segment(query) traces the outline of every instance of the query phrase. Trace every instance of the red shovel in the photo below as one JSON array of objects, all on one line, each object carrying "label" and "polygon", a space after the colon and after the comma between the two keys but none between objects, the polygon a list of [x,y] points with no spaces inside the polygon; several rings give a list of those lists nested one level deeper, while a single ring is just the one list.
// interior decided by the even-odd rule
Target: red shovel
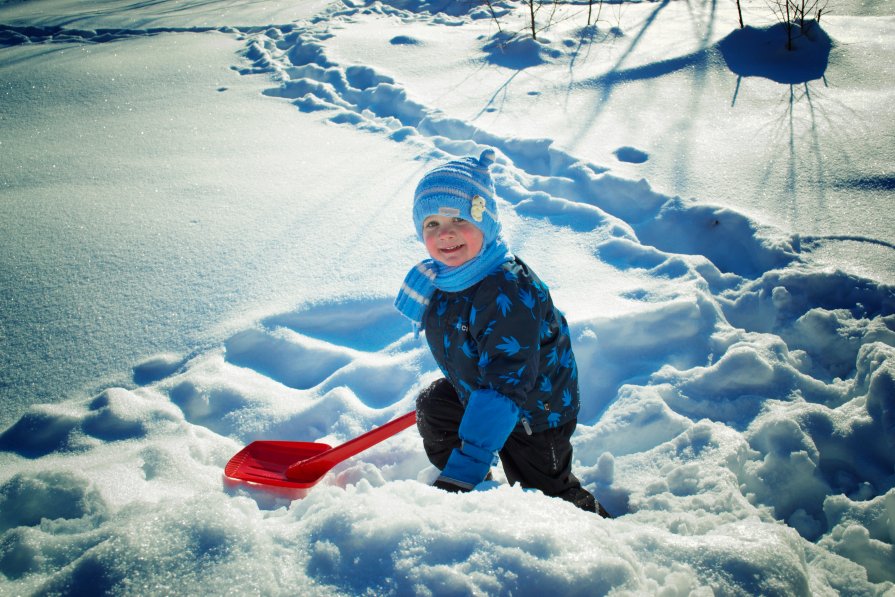
[{"label": "red shovel", "polygon": [[381,442],[414,424],[417,416],[414,410],[336,447],[321,443],[282,441],[253,441],[230,459],[224,470],[225,477],[230,480],[287,488],[304,489],[312,487],[330,470],[339,463]]}]

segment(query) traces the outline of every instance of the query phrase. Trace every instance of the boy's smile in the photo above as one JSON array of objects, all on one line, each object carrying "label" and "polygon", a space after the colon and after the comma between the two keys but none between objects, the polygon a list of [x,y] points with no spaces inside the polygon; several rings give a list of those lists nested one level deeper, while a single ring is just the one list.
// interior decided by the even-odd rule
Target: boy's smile
[{"label": "boy's smile", "polygon": [[464,264],[478,255],[481,250],[484,240],[483,233],[472,223],[461,218],[438,215],[433,215],[426,218],[423,222],[423,237],[427,250],[432,258],[448,266],[454,267]]}]

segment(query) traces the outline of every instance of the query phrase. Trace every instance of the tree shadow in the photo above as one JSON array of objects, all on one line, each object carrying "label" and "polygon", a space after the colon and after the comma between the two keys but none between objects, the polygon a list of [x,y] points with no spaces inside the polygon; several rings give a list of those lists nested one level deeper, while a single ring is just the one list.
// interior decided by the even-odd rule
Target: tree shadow
[{"label": "tree shadow", "polygon": [[[608,71],[597,77],[577,82],[570,75],[569,94],[573,85],[588,86],[598,91],[599,95],[593,103],[592,108],[580,121],[576,137],[570,143],[576,145],[594,125],[610,102],[612,96],[616,89],[632,82],[657,79],[681,71],[691,71],[695,73],[694,84],[698,88],[705,84],[706,73],[711,63],[711,43],[717,11],[717,0],[704,0],[709,8],[703,30],[698,32],[699,42],[697,49],[691,53],[634,67],[624,68],[629,58],[641,44],[662,13],[670,4],[670,0],[662,0],[651,12],[633,37],[628,45]],[[692,8],[692,3],[688,0],[688,6]]]},{"label": "tree shadow", "polygon": [[[719,42],[718,48],[728,68],[737,77],[731,100],[731,108],[735,108],[748,79],[764,79],[779,84],[781,110],[762,127],[770,156],[760,181],[760,188],[765,188],[789,201],[790,216],[795,223],[802,216],[797,195],[806,177],[812,180],[811,188],[814,195],[811,210],[827,210],[828,171],[826,137],[821,130],[822,123],[831,123],[835,118],[835,112],[825,97],[825,90],[829,88],[826,72],[833,43],[825,31],[815,22],[807,23],[803,34],[794,39],[794,50],[787,50],[787,32],[785,24],[779,23],[763,29],[751,27],[736,30]],[[850,129],[846,126],[832,128],[845,132]],[[847,114],[853,112],[851,108],[843,106]],[[849,142],[845,141],[840,146],[847,147]]]},{"label": "tree shadow", "polygon": [[523,70],[517,70],[512,74],[500,85],[496,88],[494,92],[485,104],[477,114],[471,118],[471,122],[474,122],[482,116],[483,114],[499,110],[500,109],[493,106],[498,102],[498,99],[502,97],[502,102],[506,101],[509,88],[513,81]]},{"label": "tree shadow", "polygon": [[832,41],[825,31],[817,23],[811,22],[811,27],[807,21],[803,33],[794,40],[795,50],[787,50],[787,32],[784,24],[779,23],[767,28],[756,28],[748,26],[734,31],[719,42],[718,47],[729,69],[740,77],[762,77],[778,83],[796,85],[823,78],[828,65],[829,55],[832,48]]}]

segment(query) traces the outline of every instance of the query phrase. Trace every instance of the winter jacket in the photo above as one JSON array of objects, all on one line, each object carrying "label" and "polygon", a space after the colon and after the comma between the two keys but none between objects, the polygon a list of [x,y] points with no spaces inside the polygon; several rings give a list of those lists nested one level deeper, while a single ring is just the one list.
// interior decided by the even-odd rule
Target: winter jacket
[{"label": "winter jacket", "polygon": [[475,389],[492,389],[516,403],[521,410],[520,424],[530,433],[561,425],[576,418],[580,407],[576,365],[567,322],[561,312],[554,306],[547,286],[520,259],[515,258],[470,288],[454,293],[435,290],[425,317],[426,338],[434,358],[465,404]]}]

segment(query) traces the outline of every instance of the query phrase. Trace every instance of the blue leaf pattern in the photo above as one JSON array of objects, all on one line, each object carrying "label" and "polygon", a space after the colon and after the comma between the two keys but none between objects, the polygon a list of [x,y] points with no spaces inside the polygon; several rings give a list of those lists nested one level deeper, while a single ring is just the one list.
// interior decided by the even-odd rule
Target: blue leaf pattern
[{"label": "blue leaf pattern", "polygon": [[564,368],[569,368],[572,362],[572,353],[570,348],[566,348],[563,352],[560,357],[560,365]]},{"label": "blue leaf pattern", "polygon": [[515,386],[520,384],[522,376],[526,368],[525,364],[516,371],[505,374],[500,376],[501,379],[510,385]]},{"label": "blue leaf pattern", "polygon": [[[573,418],[579,407],[577,379],[578,371],[571,345],[568,324],[553,304],[548,288],[533,273],[517,265],[511,265],[500,269],[476,286],[464,291],[450,293],[437,290],[425,323],[427,339],[439,368],[457,389],[461,402],[466,403],[473,391],[491,388],[518,403],[522,417],[535,432],[560,425]],[[479,288],[487,288],[480,294]]]},{"label": "blue leaf pattern", "polygon": [[558,356],[556,347],[554,346],[548,354],[548,365],[552,367],[556,366],[558,362]]},{"label": "blue leaf pattern", "polygon": [[572,403],[572,394],[569,388],[566,388],[563,392],[563,399],[562,403],[564,407],[569,407]]},{"label": "blue leaf pattern", "polygon": [[534,310],[533,310],[536,303],[533,294],[527,290],[521,289],[519,293],[519,297],[524,306],[528,308],[533,318],[535,318]]},{"label": "blue leaf pattern", "polygon": [[519,353],[521,350],[530,348],[527,346],[522,346],[516,338],[511,336],[512,337],[502,337],[503,343],[496,346],[509,356],[513,356]]},{"label": "blue leaf pattern", "polygon": [[507,313],[511,310],[512,306],[512,301],[507,295],[500,291],[496,299],[496,303],[503,317],[506,317]]}]

